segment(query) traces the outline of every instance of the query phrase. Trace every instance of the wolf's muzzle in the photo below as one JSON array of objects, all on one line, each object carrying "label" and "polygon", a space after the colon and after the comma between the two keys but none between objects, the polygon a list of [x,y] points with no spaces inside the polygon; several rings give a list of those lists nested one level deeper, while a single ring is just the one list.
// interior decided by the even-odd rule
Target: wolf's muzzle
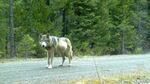
[{"label": "wolf's muzzle", "polygon": [[47,46],[46,42],[41,42],[41,44],[40,42],[41,46],[45,48]]}]

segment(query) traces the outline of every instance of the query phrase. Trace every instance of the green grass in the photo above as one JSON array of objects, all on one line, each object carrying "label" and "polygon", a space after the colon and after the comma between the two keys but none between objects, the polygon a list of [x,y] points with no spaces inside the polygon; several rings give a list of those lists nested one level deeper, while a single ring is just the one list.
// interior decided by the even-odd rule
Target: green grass
[{"label": "green grass", "polygon": [[45,58],[21,58],[15,57],[17,58],[4,58],[0,59],[0,63],[5,63],[14,62],[27,61],[34,61],[47,60],[46,56]]}]

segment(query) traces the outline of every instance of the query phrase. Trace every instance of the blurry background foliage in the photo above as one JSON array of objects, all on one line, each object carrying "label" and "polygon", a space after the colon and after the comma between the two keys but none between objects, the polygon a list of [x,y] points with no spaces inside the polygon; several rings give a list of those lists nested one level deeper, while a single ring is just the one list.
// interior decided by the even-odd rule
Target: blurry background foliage
[{"label": "blurry background foliage", "polygon": [[[63,36],[68,37],[71,41],[73,46],[73,50],[75,55],[104,55],[111,54],[109,55],[118,54],[133,54],[146,53],[150,51],[150,0],[14,0],[14,20],[15,42],[15,46],[17,57],[45,57],[44,49],[39,46],[39,34],[44,33],[49,33],[50,35]],[[7,55],[9,31],[9,0],[0,0],[0,57],[9,57]]]}]

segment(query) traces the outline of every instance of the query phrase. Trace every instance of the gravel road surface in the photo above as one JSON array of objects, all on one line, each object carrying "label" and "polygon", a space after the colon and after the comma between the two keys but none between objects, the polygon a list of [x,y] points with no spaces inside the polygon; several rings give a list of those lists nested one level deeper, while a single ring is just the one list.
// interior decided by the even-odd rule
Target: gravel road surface
[{"label": "gravel road surface", "polygon": [[14,61],[10,61],[6,62],[1,60],[0,63],[0,84],[54,84],[59,84],[66,83],[73,80],[78,80],[86,78],[98,78],[98,73],[99,75],[99,77],[112,75],[122,73],[126,73],[141,70],[145,71],[149,71],[150,69],[150,55],[146,54],[144,55],[127,55],[107,56],[103,56],[99,57],[95,56],[85,57],[80,58],[78,57],[74,57],[73,61],[71,66],[68,66],[68,58],[65,62],[65,64],[62,68],[58,65],[61,64],[61,58],[58,57],[54,59],[54,64],[52,69],[49,69],[46,67],[47,63],[47,59],[33,59]]}]

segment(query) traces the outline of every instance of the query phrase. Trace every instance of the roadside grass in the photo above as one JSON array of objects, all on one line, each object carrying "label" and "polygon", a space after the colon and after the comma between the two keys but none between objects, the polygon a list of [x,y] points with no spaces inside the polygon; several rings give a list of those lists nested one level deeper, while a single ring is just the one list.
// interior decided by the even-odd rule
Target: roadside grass
[{"label": "roadside grass", "polygon": [[0,63],[6,63],[15,62],[28,61],[34,61],[47,60],[46,56],[45,58],[21,58],[15,57],[17,58],[4,58],[0,59]]},{"label": "roadside grass", "polygon": [[150,84],[150,73],[146,71],[133,71],[135,72],[126,73],[115,75],[110,76],[102,77],[99,79],[91,79],[93,78],[89,79],[90,78],[86,79],[76,80],[70,82],[70,84]]}]

